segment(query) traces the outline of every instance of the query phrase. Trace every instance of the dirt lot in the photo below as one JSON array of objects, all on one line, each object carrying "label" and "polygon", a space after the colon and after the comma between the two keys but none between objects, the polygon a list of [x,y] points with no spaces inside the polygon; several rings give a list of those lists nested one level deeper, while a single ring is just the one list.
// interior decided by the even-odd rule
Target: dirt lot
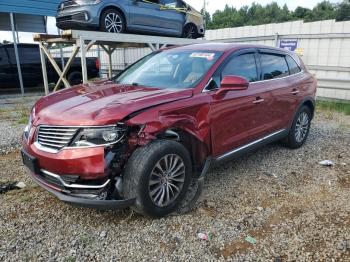
[{"label": "dirt lot", "polygon": [[[24,189],[11,191],[0,195],[0,261],[37,260],[82,261],[89,260],[181,260],[286,261],[349,261],[350,249],[350,116],[328,111],[318,112],[313,122],[309,139],[304,147],[298,150],[289,150],[275,143],[210,171],[207,177],[204,193],[195,210],[186,215],[174,216],[156,220],[140,216],[129,210],[117,211],[98,211],[72,207],[62,203],[36,185],[26,174],[15,146],[10,154],[0,154],[0,182],[13,181],[22,181],[27,185]],[[24,125],[8,119],[4,122],[2,117],[0,125],[9,124],[14,132],[19,132]],[[334,167],[322,167],[318,162],[327,159],[334,161]],[[198,238],[198,233],[210,233],[210,241],[205,241]],[[248,235],[257,240],[255,245],[245,240]]]}]

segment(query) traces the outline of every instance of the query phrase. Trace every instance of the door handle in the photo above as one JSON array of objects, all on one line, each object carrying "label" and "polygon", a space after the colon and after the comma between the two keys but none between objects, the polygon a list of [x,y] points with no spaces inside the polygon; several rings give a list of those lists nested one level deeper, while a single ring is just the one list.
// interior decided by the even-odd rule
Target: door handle
[{"label": "door handle", "polygon": [[265,101],[263,100],[265,99],[258,97],[257,96],[256,100],[253,101],[253,104],[259,104]]},{"label": "door handle", "polygon": [[296,95],[299,93],[300,93],[300,91],[296,89],[293,89],[291,92],[291,94]]}]

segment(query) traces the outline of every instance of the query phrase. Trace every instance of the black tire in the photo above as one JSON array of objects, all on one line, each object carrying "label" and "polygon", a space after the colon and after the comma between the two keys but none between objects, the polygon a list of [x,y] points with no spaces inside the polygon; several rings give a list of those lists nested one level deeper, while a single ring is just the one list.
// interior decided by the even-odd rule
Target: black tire
[{"label": "black tire", "polygon": [[[292,124],[291,128],[287,137],[282,141],[284,145],[292,149],[296,149],[301,147],[305,142],[307,139],[309,133],[312,117],[312,113],[309,107],[305,106],[302,106],[298,111],[296,114]],[[304,130],[302,137],[298,137],[298,131],[297,133],[298,125],[301,125],[300,121],[303,117],[307,116],[307,124],[302,124]]]},{"label": "black tire", "polygon": [[71,86],[73,86],[81,84],[82,80],[82,73],[78,71],[72,71],[74,72],[70,72],[67,77],[67,80]]},{"label": "black tire", "polygon": [[184,38],[193,39],[197,39],[198,37],[198,32],[197,27],[193,24],[189,24],[185,25],[185,26],[183,30],[183,34],[182,37]]},{"label": "black tire", "polygon": [[[190,155],[186,148],[178,142],[167,140],[159,140],[151,143],[146,146],[136,149],[130,158],[125,168],[123,194],[126,199],[136,198],[135,204],[131,207],[137,212],[152,217],[163,217],[177,210],[182,201],[185,197],[192,180],[192,168]],[[183,182],[181,182],[182,186],[177,185],[180,189],[177,194],[173,194],[173,200],[163,206],[161,206],[155,203],[151,196],[151,192],[155,191],[154,187],[164,187],[155,192],[170,190],[165,188],[169,185],[160,184],[150,185],[150,181],[155,177],[152,172],[156,170],[156,165],[169,156],[175,156],[179,157],[172,161],[173,165],[176,159],[182,161],[181,169],[184,174]],[[170,194],[164,197],[170,200]],[[159,168],[157,172],[161,173]],[[162,199],[163,192],[160,197]]]},{"label": "black tire", "polygon": [[[118,33],[124,33],[126,30],[126,22],[123,14],[119,11],[115,9],[111,8],[110,8],[103,11],[100,18],[100,30],[105,32]],[[115,26],[112,26],[111,23],[112,20],[117,23]]]}]

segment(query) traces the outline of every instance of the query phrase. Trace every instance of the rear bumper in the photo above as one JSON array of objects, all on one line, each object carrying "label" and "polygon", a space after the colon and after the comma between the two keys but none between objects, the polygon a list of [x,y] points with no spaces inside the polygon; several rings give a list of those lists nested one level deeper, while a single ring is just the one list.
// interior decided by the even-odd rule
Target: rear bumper
[{"label": "rear bumper", "polygon": [[48,191],[62,201],[71,205],[75,206],[91,208],[103,210],[114,210],[126,208],[134,204],[135,199],[120,200],[102,200],[90,199],[79,197],[71,196],[63,192],[63,190],[54,187],[43,180],[38,176],[29,171],[28,172],[29,174],[34,181],[40,186]]}]

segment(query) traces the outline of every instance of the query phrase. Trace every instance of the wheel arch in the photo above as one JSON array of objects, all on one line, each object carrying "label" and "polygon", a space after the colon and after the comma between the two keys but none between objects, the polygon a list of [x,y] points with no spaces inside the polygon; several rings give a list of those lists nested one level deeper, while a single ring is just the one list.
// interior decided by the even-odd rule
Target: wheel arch
[{"label": "wheel arch", "polygon": [[157,135],[157,139],[164,139],[176,141],[181,144],[187,149],[190,154],[192,162],[193,171],[195,175],[199,176],[202,170],[209,155],[209,151],[206,144],[194,135],[186,130],[177,128],[170,128],[162,132]]},{"label": "wheel arch", "polygon": [[315,107],[315,101],[310,99],[306,99],[301,105],[302,106],[307,106],[310,110],[312,114],[312,118],[314,117]]},{"label": "wheel arch", "polygon": [[308,97],[310,96],[306,97],[300,102],[298,107],[297,107],[289,124],[289,127],[287,128],[291,128],[293,122],[296,115],[300,109],[301,107],[306,106],[310,109],[312,114],[312,118],[314,117],[315,105],[315,100],[312,96]]},{"label": "wheel arch", "polygon": [[124,9],[117,5],[113,4],[109,4],[107,5],[102,8],[101,9],[99,13],[99,24],[101,21],[101,16],[104,11],[108,9],[114,9],[120,12],[123,17],[126,24],[126,28],[128,24],[128,17],[126,15],[126,11]]}]

